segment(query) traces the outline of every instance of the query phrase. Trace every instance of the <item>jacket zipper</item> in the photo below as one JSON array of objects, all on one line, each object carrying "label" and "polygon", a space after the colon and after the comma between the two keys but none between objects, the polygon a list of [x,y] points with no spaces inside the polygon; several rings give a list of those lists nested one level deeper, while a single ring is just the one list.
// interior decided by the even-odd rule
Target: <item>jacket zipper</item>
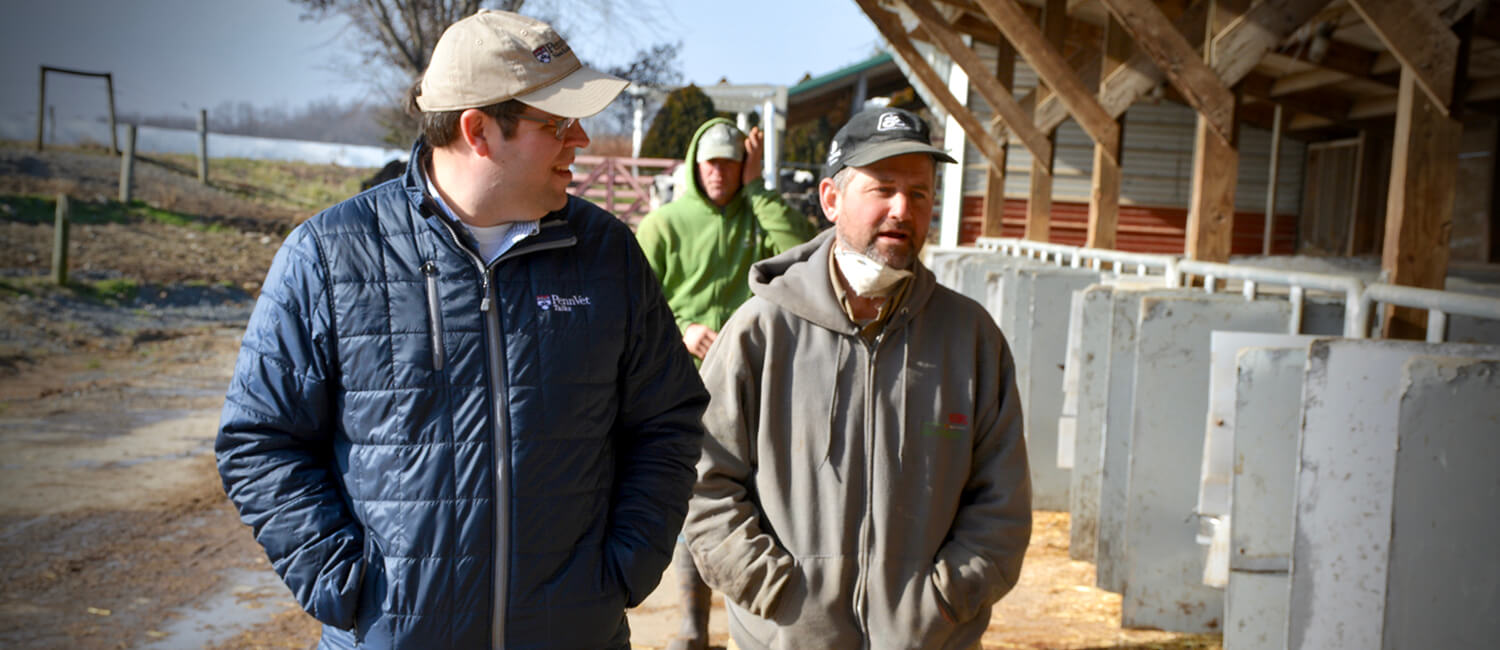
[{"label": "jacket zipper", "polygon": [[503,351],[501,342],[498,310],[492,310],[491,270],[504,256],[488,266],[462,242],[454,228],[441,219],[458,249],[473,262],[481,277],[482,287],[481,312],[485,315],[488,369],[495,386],[492,411],[495,482],[495,516],[491,555],[495,564],[491,577],[493,604],[491,615],[491,648],[504,648],[505,618],[508,602],[508,537],[505,533],[509,517],[509,442],[508,420],[505,416],[508,411],[508,381],[504,372]]},{"label": "jacket zipper", "polygon": [[[854,598],[857,624],[861,631],[861,647],[869,649],[868,604],[868,590],[869,552],[873,513],[873,498],[866,498],[865,513],[860,528],[857,561],[858,567]],[[866,471],[865,480],[867,485],[873,485],[875,447],[873,431],[875,407],[873,387],[879,346],[884,336],[883,332],[877,335],[872,343],[867,343],[867,372],[865,388],[865,439]]]},{"label": "jacket zipper", "polygon": [[[492,308],[491,272],[499,263],[522,254],[572,246],[573,240],[561,240],[529,246],[516,246],[486,265],[476,254],[463,244],[454,228],[445,220],[441,220],[459,250],[472,261],[480,273],[482,282],[482,296],[480,308],[485,317],[486,339],[490,353],[486,356],[490,374],[494,378],[495,388],[492,417],[495,442],[495,480],[496,516],[491,553],[495,561],[491,585],[494,603],[491,614],[492,619],[490,648],[504,648],[505,620],[508,607],[508,534],[510,481],[509,462],[508,379],[505,373],[504,352],[498,310]],[[435,283],[435,278],[429,276],[429,283]]]},{"label": "jacket zipper", "polygon": [[434,262],[428,261],[422,265],[421,270],[426,277],[427,297],[431,334],[432,354],[433,367],[435,371],[443,371],[445,364],[445,351],[443,345],[442,322],[437,283],[438,270]]}]

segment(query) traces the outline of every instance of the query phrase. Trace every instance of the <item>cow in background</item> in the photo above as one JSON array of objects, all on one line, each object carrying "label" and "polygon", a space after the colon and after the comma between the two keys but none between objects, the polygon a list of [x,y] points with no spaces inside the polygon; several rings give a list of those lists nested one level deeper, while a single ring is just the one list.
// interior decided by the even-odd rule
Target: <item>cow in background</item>
[{"label": "cow in background", "polygon": [[361,182],[361,191],[367,190],[386,181],[397,178],[404,174],[407,166],[407,161],[403,159],[394,159],[384,165],[380,170],[370,177]]}]

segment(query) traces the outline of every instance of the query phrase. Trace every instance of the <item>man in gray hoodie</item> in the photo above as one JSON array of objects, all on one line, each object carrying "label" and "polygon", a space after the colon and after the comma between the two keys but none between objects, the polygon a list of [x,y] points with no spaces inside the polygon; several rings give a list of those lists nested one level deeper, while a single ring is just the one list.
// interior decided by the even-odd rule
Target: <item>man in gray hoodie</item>
[{"label": "man in gray hoodie", "polygon": [[749,279],[755,295],[727,323],[701,369],[713,398],[704,420],[708,432],[684,534],[706,582],[726,595],[732,637],[741,648],[977,648],[993,605],[1016,584],[1031,528],[1029,474],[1012,356],[1000,331],[980,305],[942,286],[917,259],[933,214],[936,163],[954,160],[931,143],[926,123],[906,110],[880,107],[857,114],[834,138],[819,190],[822,206],[835,227],[812,241],[754,266]]}]

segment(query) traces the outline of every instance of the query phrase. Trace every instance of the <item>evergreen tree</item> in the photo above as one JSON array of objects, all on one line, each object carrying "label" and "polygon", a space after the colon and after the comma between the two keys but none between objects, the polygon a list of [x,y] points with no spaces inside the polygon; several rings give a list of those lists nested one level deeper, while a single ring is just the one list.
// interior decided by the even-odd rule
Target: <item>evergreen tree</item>
[{"label": "evergreen tree", "polygon": [[661,108],[654,117],[642,143],[641,157],[670,158],[684,158],[694,133],[704,122],[717,116],[711,99],[698,86],[690,84],[668,94]]},{"label": "evergreen tree", "polygon": [[796,162],[820,165],[824,163],[834,131],[826,115],[819,117],[816,121],[803,123],[789,129],[786,134],[784,160],[788,162]]}]

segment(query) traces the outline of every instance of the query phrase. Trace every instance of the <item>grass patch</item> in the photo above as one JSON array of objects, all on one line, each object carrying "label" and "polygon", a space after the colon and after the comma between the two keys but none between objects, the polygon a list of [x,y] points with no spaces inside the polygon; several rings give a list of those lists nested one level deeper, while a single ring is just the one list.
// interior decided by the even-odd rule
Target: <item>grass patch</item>
[{"label": "grass patch", "polygon": [[[125,204],[113,201],[101,203],[76,200],[70,200],[69,223],[89,225],[117,223],[154,222],[206,232],[218,232],[227,230],[223,225],[206,221],[199,216],[157,208],[138,200]],[[56,219],[56,197],[22,196],[0,196],[0,211],[6,220],[35,224],[53,224]]]},{"label": "grass patch", "polygon": [[33,296],[36,292],[31,288],[27,286],[28,282],[12,278],[0,278],[0,298],[10,298],[20,296]]},{"label": "grass patch", "polygon": [[93,282],[70,282],[69,286],[78,296],[102,302],[122,302],[134,299],[139,293],[141,287],[135,280],[127,279],[107,279]]},{"label": "grass patch", "polygon": [[[374,169],[342,167],[336,165],[238,158],[211,158],[209,165],[210,185],[246,198],[300,210],[320,210],[358,193],[361,180],[374,173]],[[151,159],[176,170],[196,175],[197,157],[184,154],[152,154]]]},{"label": "grass patch", "polygon": [[107,304],[117,304],[130,301],[139,295],[142,286],[137,280],[122,278],[114,278],[92,281],[80,281],[72,278],[67,285],[60,287],[52,283],[49,275],[0,278],[0,297],[23,296],[34,297],[62,293],[80,299]]}]

